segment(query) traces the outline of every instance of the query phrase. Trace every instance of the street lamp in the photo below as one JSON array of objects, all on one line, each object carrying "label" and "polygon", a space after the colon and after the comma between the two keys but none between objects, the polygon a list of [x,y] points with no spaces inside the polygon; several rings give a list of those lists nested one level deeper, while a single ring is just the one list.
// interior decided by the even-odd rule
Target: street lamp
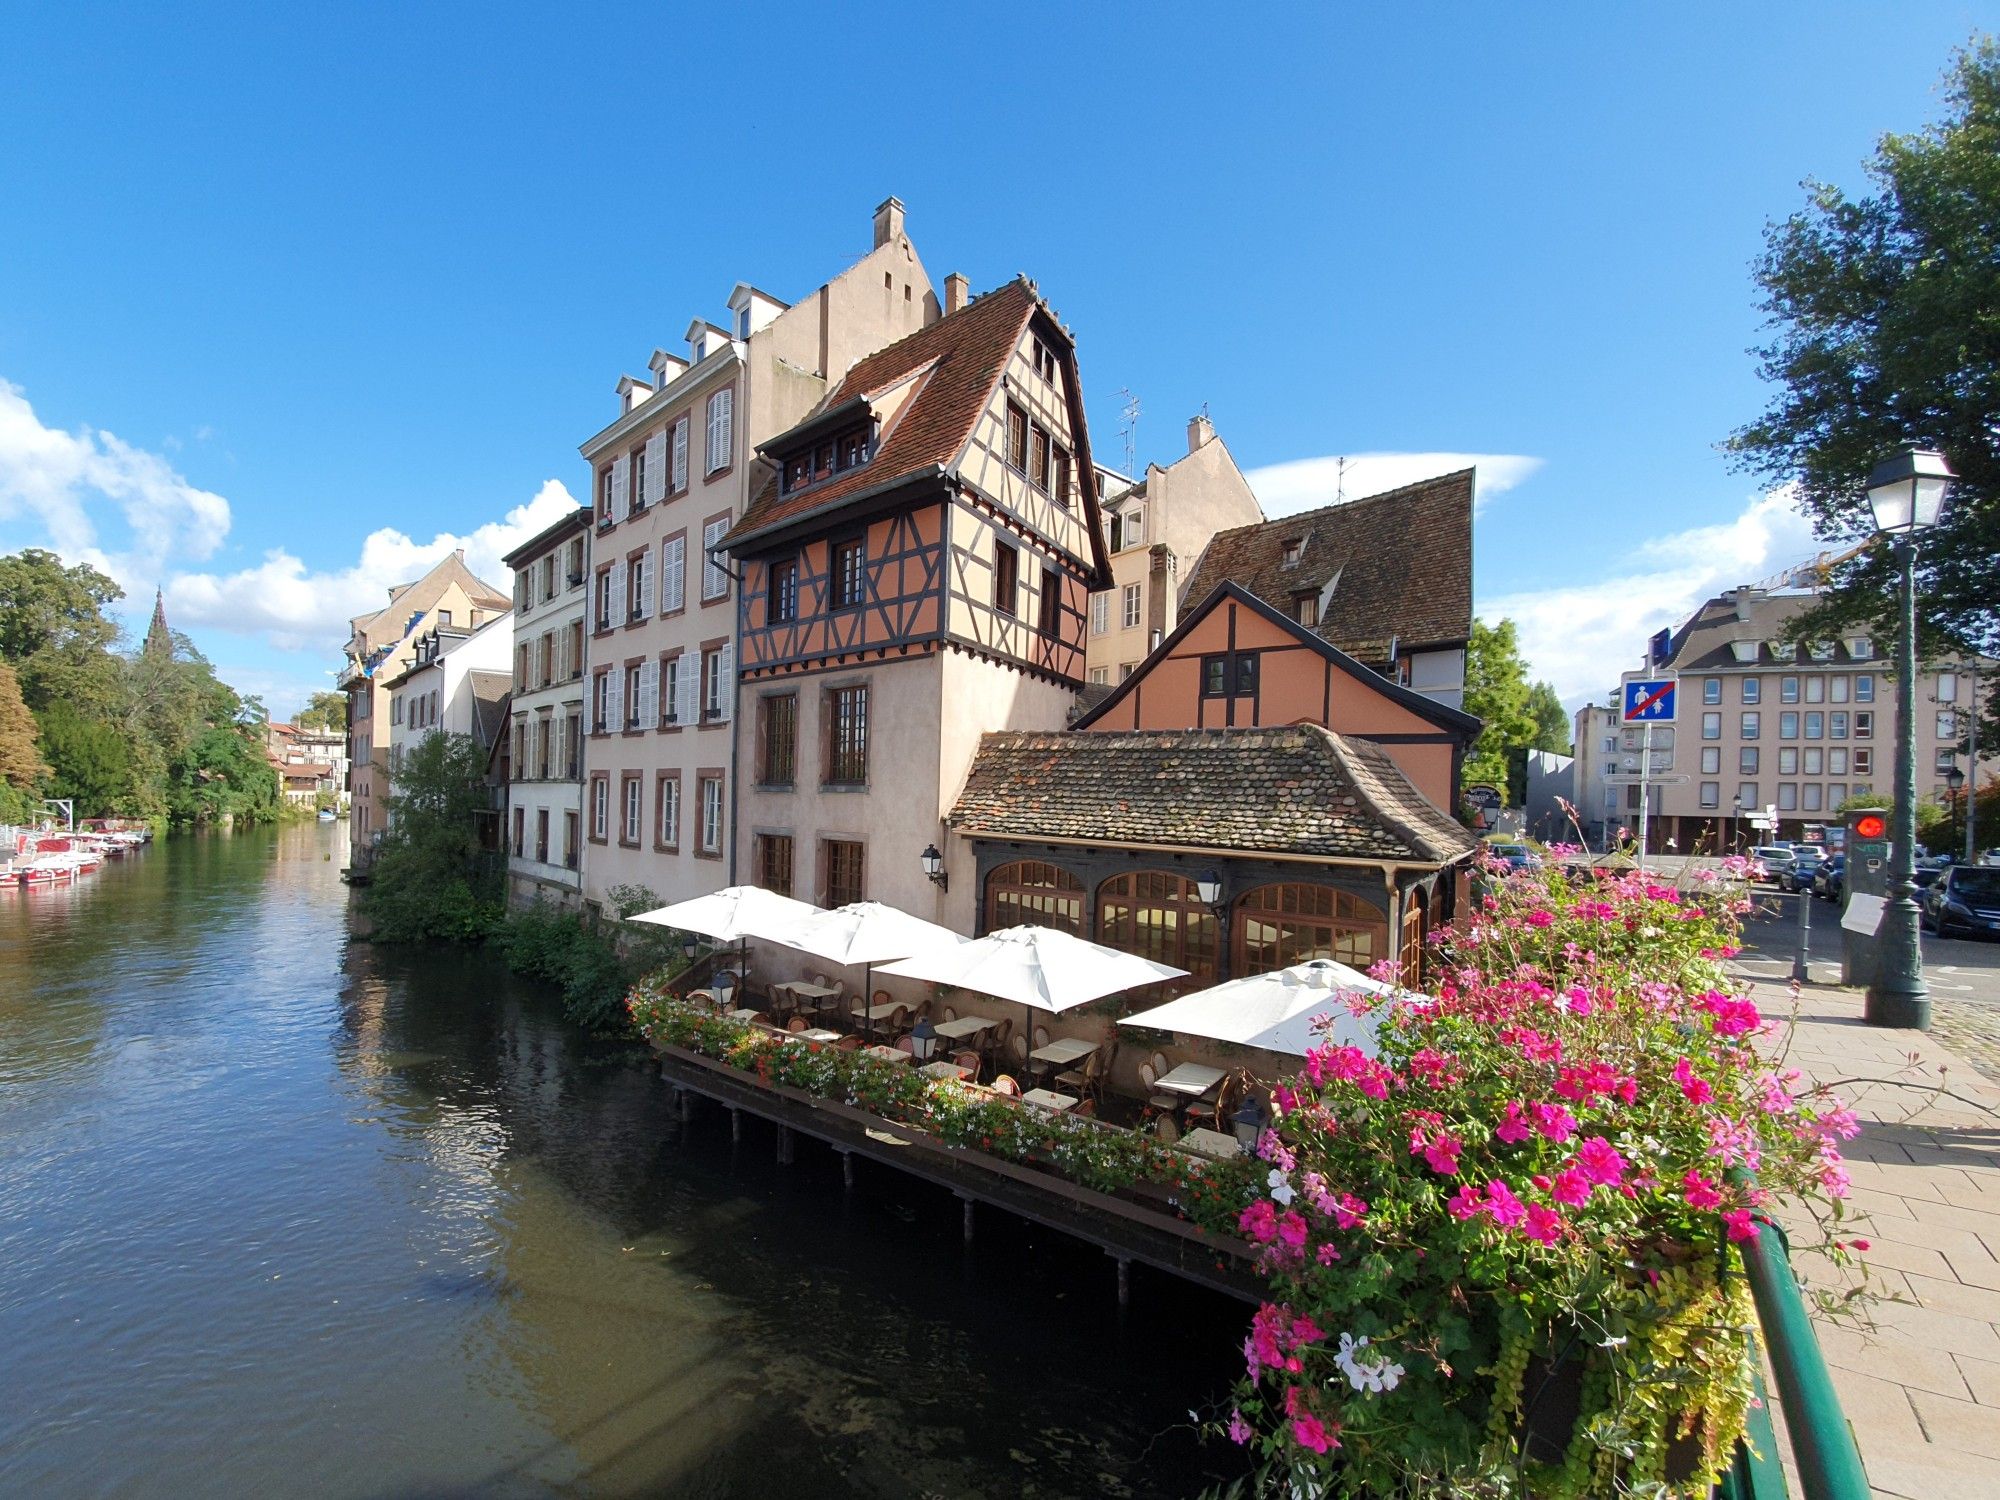
[{"label": "street lamp", "polygon": [[1195,876],[1194,881],[1197,896],[1203,905],[1215,910],[1220,906],[1222,891],[1222,878],[1217,870],[1210,868]]},{"label": "street lamp", "polygon": [[1948,770],[1945,778],[1947,788],[1952,796],[1954,816],[1963,816],[1964,793],[1967,778],[1964,771],[1955,764]]},{"label": "street lamp", "polygon": [[927,879],[941,888],[948,890],[948,876],[944,868],[943,856],[934,844],[928,844],[919,857]]},{"label": "street lamp", "polygon": [[1940,453],[1908,449],[1879,462],[1868,478],[1868,498],[1878,530],[1892,545],[1900,574],[1897,650],[1897,733],[1887,906],[1878,930],[1879,960],[1876,981],[1867,992],[1864,1015],[1868,1024],[1929,1030],[1930,1000],[1923,976],[1918,907],[1914,898],[1916,809],[1915,726],[1916,639],[1915,564],[1921,533],[1938,523],[1953,474]]}]

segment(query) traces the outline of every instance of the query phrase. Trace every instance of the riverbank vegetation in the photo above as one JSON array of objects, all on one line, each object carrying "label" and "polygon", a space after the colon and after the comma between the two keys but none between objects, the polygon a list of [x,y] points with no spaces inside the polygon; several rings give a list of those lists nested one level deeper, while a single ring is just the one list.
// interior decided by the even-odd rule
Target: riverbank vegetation
[{"label": "riverbank vegetation", "polygon": [[376,942],[492,943],[512,969],[556,987],[569,1019],[594,1030],[630,1030],[623,997],[640,976],[683,962],[674,935],[658,927],[626,928],[622,919],[661,904],[645,887],[615,887],[610,893],[613,922],[600,922],[545,902],[512,914],[505,907],[505,852],[482,841],[481,827],[492,826],[492,790],[486,779],[486,753],[470,736],[435,732],[418,742],[392,774],[388,829],[383,836],[358,903]]},{"label": "riverbank vegetation", "polygon": [[44,814],[43,798],[70,798],[77,817],[118,816],[175,825],[275,819],[283,809],[280,782],[264,751],[265,716],[261,703],[230,688],[186,635],[171,631],[159,614],[138,651],[122,650],[119,627],[104,611],[124,596],[115,582],[88,565],[67,565],[53,552],[30,549],[0,559],[0,785],[0,821],[22,821]]}]

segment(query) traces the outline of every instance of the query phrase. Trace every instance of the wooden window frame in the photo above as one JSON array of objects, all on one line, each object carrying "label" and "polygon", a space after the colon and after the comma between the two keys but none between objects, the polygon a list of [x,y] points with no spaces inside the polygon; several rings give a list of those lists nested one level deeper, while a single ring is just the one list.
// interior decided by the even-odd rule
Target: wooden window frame
[{"label": "wooden window frame", "polygon": [[[857,839],[822,837],[819,841],[820,886],[825,898],[824,904],[830,909],[866,899],[867,847],[865,841]],[[854,850],[853,858],[858,867],[854,873],[852,890],[835,888],[837,850]],[[843,854],[837,857],[844,860],[848,857]]]},{"label": "wooden window frame", "polygon": [[[1389,928],[1386,916],[1356,893],[1310,881],[1269,881],[1240,894],[1232,904],[1230,926],[1232,973],[1239,978],[1290,966],[1314,955],[1306,952],[1285,953],[1286,938],[1274,937],[1268,945],[1279,950],[1276,963],[1252,966],[1247,928],[1255,921],[1274,928],[1326,928],[1331,934],[1330,948],[1335,958],[1362,969],[1388,954]],[[1288,889],[1323,892],[1331,899],[1331,914],[1302,911],[1286,912],[1279,908],[1251,903],[1266,892],[1281,892]],[[1339,951],[1342,938],[1366,935],[1371,941],[1370,951],[1355,963],[1356,951],[1344,956]],[[1365,916],[1342,910],[1346,902],[1358,907]]]},{"label": "wooden window frame", "polygon": [[[1082,880],[1066,867],[1047,860],[1019,860],[996,867],[987,876],[984,904],[985,926],[989,932],[1009,926],[1025,924],[1045,925],[1084,938],[1089,892]],[[1053,880],[1028,879],[1029,871],[1049,873]]]},{"label": "wooden window frame", "polygon": [[773,625],[796,622],[798,618],[798,603],[800,572],[800,560],[794,556],[773,561],[767,565],[766,625]]},{"label": "wooden window frame", "polygon": [[[855,788],[868,786],[870,746],[870,683],[850,682],[825,686],[822,694],[823,760],[821,782],[823,788]],[[842,699],[851,694],[858,694],[858,713],[843,722]],[[842,743],[844,723],[854,725],[853,743],[844,748]],[[840,776],[838,771],[858,769],[859,776]]]},{"label": "wooden window frame", "polygon": [[[653,847],[656,852],[675,854],[679,852],[684,826],[685,808],[680,796],[682,771],[675,769],[656,772],[656,798],[653,824]],[[674,788],[671,804],[675,812],[673,837],[670,841],[663,836],[664,813],[669,805],[668,790],[669,783]]]},{"label": "wooden window frame", "polygon": [[[696,773],[697,798],[696,815],[698,823],[692,849],[695,858],[720,860],[724,858],[728,837],[727,822],[726,771],[719,767],[699,768]],[[714,849],[708,848],[703,842],[706,830],[707,787],[712,784],[717,787],[717,835]]]},{"label": "wooden window frame", "polygon": [[[619,773],[618,804],[619,831],[617,841],[621,848],[641,848],[644,827],[643,772],[626,770]],[[633,801],[635,790],[637,794],[636,811]]]},{"label": "wooden window frame", "polygon": [[[1100,882],[1095,892],[1093,928],[1096,942],[1139,956],[1151,957],[1188,971],[1187,977],[1173,983],[1180,988],[1195,989],[1214,984],[1220,975],[1225,927],[1213,909],[1200,899],[1194,877],[1178,871],[1150,868],[1121,872]],[[1191,930],[1207,932],[1207,963],[1195,962],[1200,945],[1190,942]],[[1172,913],[1173,921],[1144,921],[1145,913]],[[1171,940],[1148,942],[1142,940],[1147,931],[1169,936]],[[1148,891],[1141,882],[1157,882],[1168,889]],[[1133,882],[1129,892],[1115,890],[1122,882]]]},{"label": "wooden window frame", "polygon": [[1018,618],[1020,582],[1020,548],[996,538],[995,547],[992,606],[998,612],[1010,618]]},{"label": "wooden window frame", "polygon": [[685,647],[660,652],[658,660],[659,723],[654,727],[661,733],[678,732],[687,727],[678,717],[670,721],[667,716],[670,709],[677,708],[677,693],[669,694],[667,673],[671,663],[677,676],[682,669],[688,653]]},{"label": "wooden window frame", "polygon": [[1028,431],[1030,419],[1024,406],[1010,399],[1005,404],[1004,458],[1007,466],[1026,477],[1029,447]]},{"label": "wooden window frame", "polygon": [[592,675],[589,700],[586,717],[590,725],[590,735],[594,738],[604,738],[610,736],[609,699],[609,681],[612,668],[607,664],[598,668]]},{"label": "wooden window frame", "polygon": [[[587,842],[605,846],[609,844],[609,815],[610,773],[606,771],[592,771],[589,775],[586,787],[586,818],[585,829]],[[599,831],[599,810],[603,812],[603,832]]]},{"label": "wooden window frame", "polygon": [[[791,790],[796,786],[798,755],[798,719],[799,695],[796,690],[760,694],[758,701],[756,763],[759,789]],[[786,741],[782,758],[774,758],[779,742],[775,735],[778,728],[784,729]],[[779,723],[781,711],[785,722]]]},{"label": "wooden window frame", "polygon": [[[865,534],[834,539],[829,546],[829,607],[833,612],[864,607],[867,595],[868,552]],[[851,556],[853,560],[851,575],[846,560]],[[847,590],[851,581],[854,591],[851,597]]]},{"label": "wooden window frame", "polygon": [[1045,565],[1041,570],[1040,593],[1038,597],[1038,627],[1043,635],[1051,639],[1061,638],[1062,630],[1063,598],[1063,576],[1060,570]]},{"label": "wooden window frame", "polygon": [[[793,895],[796,876],[795,859],[795,840],[792,834],[758,833],[753,838],[753,878],[761,888],[789,897]],[[782,866],[782,883],[773,883],[773,864]]]}]

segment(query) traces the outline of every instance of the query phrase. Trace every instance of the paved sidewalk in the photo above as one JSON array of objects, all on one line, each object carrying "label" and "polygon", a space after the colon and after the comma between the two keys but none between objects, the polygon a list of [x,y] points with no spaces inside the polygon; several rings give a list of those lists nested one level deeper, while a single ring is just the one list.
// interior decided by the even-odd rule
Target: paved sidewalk
[{"label": "paved sidewalk", "polygon": [[[1861,1135],[1844,1145],[1854,1186],[1844,1235],[1870,1241],[1865,1259],[1878,1292],[1896,1299],[1872,1307],[1873,1329],[1821,1323],[1820,1339],[1876,1494],[1914,1500],[1987,1500],[2000,1495],[2000,1090],[1932,1035],[1865,1026],[1859,993],[1817,983],[1803,990],[1795,1008],[1788,986],[1759,979],[1753,991],[1765,1015],[1788,1022],[1773,1044],[1810,1079],[1838,1087],[1865,1125]],[[1804,1253],[1796,1261],[1803,1278],[1815,1285],[1844,1290],[1855,1277]],[[1794,1495],[1803,1494],[1781,1436],[1781,1445]]]}]

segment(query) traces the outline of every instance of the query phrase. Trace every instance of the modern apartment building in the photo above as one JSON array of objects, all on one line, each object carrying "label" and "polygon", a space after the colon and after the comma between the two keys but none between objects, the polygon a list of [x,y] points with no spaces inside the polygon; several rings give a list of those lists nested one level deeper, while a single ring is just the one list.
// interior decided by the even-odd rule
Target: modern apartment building
[{"label": "modern apartment building", "polygon": [[1219,533],[1199,556],[1185,589],[1186,604],[1192,609],[1224,582],[1235,583],[1350,656],[1401,685],[1461,710],[1472,617],[1472,517],[1476,473],[1467,469],[1386,492]]},{"label": "modern apartment building", "polygon": [[508,857],[507,897],[510,908],[526,907],[541,899],[572,907],[579,898],[581,874],[586,622],[589,596],[587,547],[593,511],[580,506],[505,557],[514,579],[514,642],[510,698],[508,811],[505,838]]},{"label": "modern apartment building", "polygon": [[419,638],[435,627],[475,629],[511,607],[509,596],[476,577],[465,564],[463,551],[453,551],[416,582],[393,587],[383,610],[353,618],[338,687],[347,694],[351,859],[358,868],[368,864],[374,839],[386,828],[385,802],[389,789],[389,754],[392,736],[390,695],[386,684],[412,662]]},{"label": "modern apartment building", "polygon": [[[1895,759],[1895,688],[1886,649],[1864,634],[1792,646],[1785,639],[1790,622],[1812,602],[1810,590],[1743,588],[1707,601],[1669,640],[1667,654],[1657,666],[1625,674],[1625,681],[1657,675],[1677,676],[1678,722],[1673,731],[1653,730],[1654,765],[1677,778],[1655,789],[1650,845],[1662,850],[1670,839],[1682,853],[1751,847],[1759,837],[1802,838],[1808,825],[1837,821],[1835,810],[1852,796],[1889,796]],[[1958,748],[1970,730],[1971,674],[1963,664],[1947,663],[1924,673],[1917,683],[1916,753],[1919,797],[1947,799],[1946,776],[1955,765],[1970,773]],[[1619,754],[1600,763],[1636,773],[1643,732],[1621,727]],[[1639,787],[1619,787],[1618,821],[1636,834]],[[1747,820],[1769,806],[1777,810],[1775,835],[1758,835]],[[1601,798],[1611,820],[1609,790]]]},{"label": "modern apartment building", "polygon": [[[1617,707],[1609,702],[1587,703],[1576,711],[1573,723],[1574,760],[1572,800],[1582,838],[1592,850],[1601,850],[1617,839],[1617,831],[1636,818],[1636,792],[1628,813],[1624,785],[1606,778],[1623,774],[1626,760]],[[1555,837],[1560,841],[1575,841],[1579,830],[1566,829]],[[1670,748],[1656,758],[1663,769],[1671,764]],[[1638,742],[1635,736],[1633,749],[1629,754],[1634,771],[1637,765]],[[1657,808],[1658,790],[1653,795]]]},{"label": "modern apartment building", "polygon": [[1103,505],[1112,572],[1112,586],[1091,595],[1086,658],[1087,680],[1096,685],[1115,684],[1131,674],[1148,653],[1176,629],[1183,605],[1201,601],[1182,597],[1183,574],[1218,532],[1263,522],[1263,513],[1252,491],[1206,414],[1188,421],[1188,452],[1168,466],[1149,465],[1143,478],[1115,489],[1105,486]]},{"label": "modern apartment building", "polygon": [[[1018,280],[961,306],[963,279],[948,278],[946,317],[853,366],[811,416],[761,445],[772,467],[724,547],[742,566],[737,847],[739,877],[828,907],[876,899],[970,934],[979,907],[973,852],[945,826],[985,731],[1062,729],[1084,682],[1086,598],[1110,579],[1072,340],[1029,282]],[[942,868],[929,874],[924,855],[934,848]]]},{"label": "modern apartment building", "polygon": [[586,663],[582,892],[585,903],[602,905],[615,886],[644,886],[669,902],[721,887],[731,880],[735,752],[737,578],[719,547],[765,474],[753,461],[758,443],[797,424],[858,359],[938,320],[939,302],[904,228],[903,204],[891,197],[874,211],[872,245],[852,266],[794,305],[740,282],[729,296],[727,327],[697,319],[688,327],[686,355],[655,351],[650,381],[628,376],[618,381],[620,415],[582,445],[594,498]]}]

